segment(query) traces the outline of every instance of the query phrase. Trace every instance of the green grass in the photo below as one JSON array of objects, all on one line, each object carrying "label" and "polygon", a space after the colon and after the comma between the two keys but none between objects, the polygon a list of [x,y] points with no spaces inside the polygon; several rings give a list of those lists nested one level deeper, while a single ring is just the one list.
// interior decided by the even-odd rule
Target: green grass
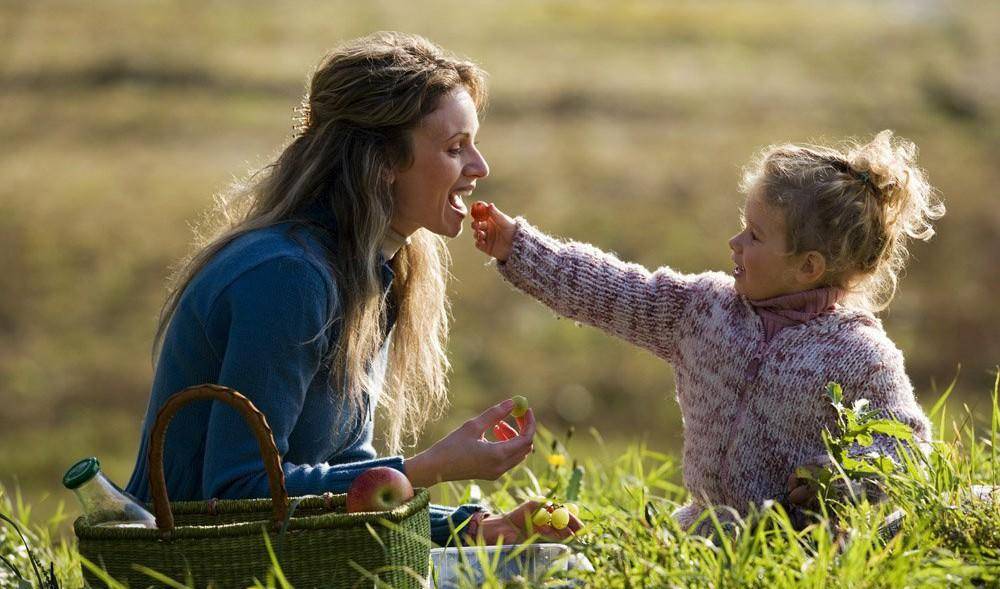
[{"label": "green grass", "polygon": [[[588,557],[596,572],[555,573],[534,583],[502,581],[492,573],[498,563],[484,562],[488,587],[539,586],[577,576],[589,587],[887,587],[1000,586],[1000,502],[969,501],[966,497],[973,484],[999,485],[997,446],[1000,415],[995,384],[989,421],[981,424],[971,412],[952,421],[945,440],[938,440],[926,458],[907,460],[887,478],[888,502],[879,504],[827,501],[820,511],[836,516],[835,524],[825,517],[797,532],[780,506],[766,509],[725,532],[719,527],[711,538],[690,535],[679,529],[669,514],[687,499],[684,490],[672,482],[680,465],[674,457],[636,443],[622,453],[606,451],[595,431],[596,451],[576,453],[579,440],[542,431],[531,459],[489,487],[484,500],[496,509],[509,509],[530,495],[564,496],[575,461],[586,467],[578,498],[586,528],[569,546]],[[31,507],[0,489],[0,512],[13,516],[27,532],[34,556],[44,570],[51,564],[62,588],[81,587],[80,558],[72,542],[53,542],[61,515],[47,521],[33,520]],[[0,555],[27,576],[33,568],[16,535],[9,527],[0,529]],[[879,528],[887,514],[898,507],[906,513],[902,530],[890,539],[880,535]],[[468,501],[478,490],[472,486],[449,484],[441,489],[444,501]],[[288,588],[277,567],[259,586]],[[946,403],[940,402],[930,415],[937,425],[946,422]],[[567,457],[567,464],[553,468],[547,459],[554,452]],[[9,571],[0,574],[0,585],[11,578]],[[188,587],[178,580],[170,586]]]},{"label": "green grass", "polygon": [[[920,145],[920,160],[949,208],[932,243],[917,245],[896,299],[882,318],[926,407],[962,363],[961,387],[951,396],[949,410],[983,411],[1000,351],[996,248],[1000,222],[994,200],[1000,131],[1000,3],[990,0],[931,2],[847,0],[830,5],[808,1],[512,0],[502,2],[305,0],[294,4],[100,1],[84,3],[17,0],[0,3],[0,105],[0,381],[0,483],[19,486],[42,520],[56,512],[59,476],[80,456],[98,455],[115,481],[129,478],[152,375],[149,352],[170,265],[184,255],[190,227],[226,183],[267,160],[288,137],[306,77],[325,50],[348,38],[383,28],[417,32],[482,64],[490,73],[491,103],[480,128],[481,147],[493,170],[476,193],[558,235],[585,240],[651,268],[666,264],[687,272],[730,268],[727,239],[737,230],[738,174],[757,149],[772,142],[833,139],[891,128]],[[557,320],[537,303],[507,287],[472,246],[467,232],[449,245],[454,258],[451,411],[423,435],[416,452],[501,398],[522,393],[552,430],[599,428],[616,454],[632,443],[638,430],[650,446],[674,453],[682,440],[672,370],[659,359],[594,330]]]}]

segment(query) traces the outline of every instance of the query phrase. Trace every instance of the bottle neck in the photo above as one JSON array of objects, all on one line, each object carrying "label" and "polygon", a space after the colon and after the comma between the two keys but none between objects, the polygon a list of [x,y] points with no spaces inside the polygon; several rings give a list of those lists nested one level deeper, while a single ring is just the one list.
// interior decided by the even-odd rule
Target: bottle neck
[{"label": "bottle neck", "polygon": [[109,511],[114,511],[116,506],[119,507],[128,498],[99,471],[94,477],[74,490],[83,507],[83,511],[88,514],[94,514]]}]

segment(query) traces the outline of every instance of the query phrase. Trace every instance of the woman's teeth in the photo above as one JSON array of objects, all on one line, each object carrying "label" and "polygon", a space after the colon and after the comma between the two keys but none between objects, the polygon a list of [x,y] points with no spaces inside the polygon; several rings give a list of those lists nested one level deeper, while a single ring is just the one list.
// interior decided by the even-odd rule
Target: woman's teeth
[{"label": "woman's teeth", "polygon": [[461,194],[457,193],[451,193],[449,196],[449,201],[452,206],[456,209],[464,213],[466,210],[466,208]]}]

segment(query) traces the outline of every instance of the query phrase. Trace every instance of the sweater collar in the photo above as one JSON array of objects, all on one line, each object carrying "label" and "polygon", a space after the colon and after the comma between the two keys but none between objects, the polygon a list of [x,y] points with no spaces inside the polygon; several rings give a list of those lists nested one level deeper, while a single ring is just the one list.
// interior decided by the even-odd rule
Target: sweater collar
[{"label": "sweater collar", "polygon": [[837,287],[823,287],[761,300],[753,300],[749,301],[763,322],[765,333],[765,340],[769,341],[782,329],[804,323],[836,308],[838,302],[845,297],[846,291]]},{"label": "sweater collar", "polygon": [[381,253],[385,261],[390,261],[395,255],[404,245],[410,244],[410,237],[405,237],[389,227],[381,246]]}]

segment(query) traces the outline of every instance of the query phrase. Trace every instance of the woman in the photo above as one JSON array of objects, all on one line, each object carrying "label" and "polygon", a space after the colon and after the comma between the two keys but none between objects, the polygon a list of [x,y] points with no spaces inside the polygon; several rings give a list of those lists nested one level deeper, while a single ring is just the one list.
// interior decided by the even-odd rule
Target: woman
[{"label": "woman", "polygon": [[[265,414],[274,433],[290,496],[345,491],[358,474],[374,466],[388,466],[404,472],[416,487],[463,479],[496,479],[530,453],[536,423],[530,411],[519,423],[520,433],[508,442],[488,442],[483,435],[512,411],[510,399],[492,407],[415,457],[377,457],[372,444],[375,406],[383,407],[389,451],[398,453],[405,436],[414,442],[423,426],[446,406],[448,308],[445,287],[449,258],[442,236],[457,237],[468,210],[463,202],[490,170],[474,142],[486,93],[483,72],[473,63],[453,58],[422,37],[381,32],[347,44],[327,55],[313,76],[299,132],[275,160],[219,204],[220,224],[181,267],[162,313],[156,339],[157,366],[137,461],[126,490],[145,501],[149,498],[146,454],[152,420],[167,398],[185,387],[211,381],[241,391]],[[164,464],[168,493],[172,500],[260,497],[270,494],[256,442],[238,413],[222,403],[199,403],[184,408],[167,431]],[[451,530],[470,520],[464,531],[491,543],[525,538],[526,517],[537,506],[529,501],[507,515],[491,515],[477,505],[431,508],[432,540],[445,544]],[[566,530],[541,529],[547,537],[562,538],[580,525],[575,519]]]}]

